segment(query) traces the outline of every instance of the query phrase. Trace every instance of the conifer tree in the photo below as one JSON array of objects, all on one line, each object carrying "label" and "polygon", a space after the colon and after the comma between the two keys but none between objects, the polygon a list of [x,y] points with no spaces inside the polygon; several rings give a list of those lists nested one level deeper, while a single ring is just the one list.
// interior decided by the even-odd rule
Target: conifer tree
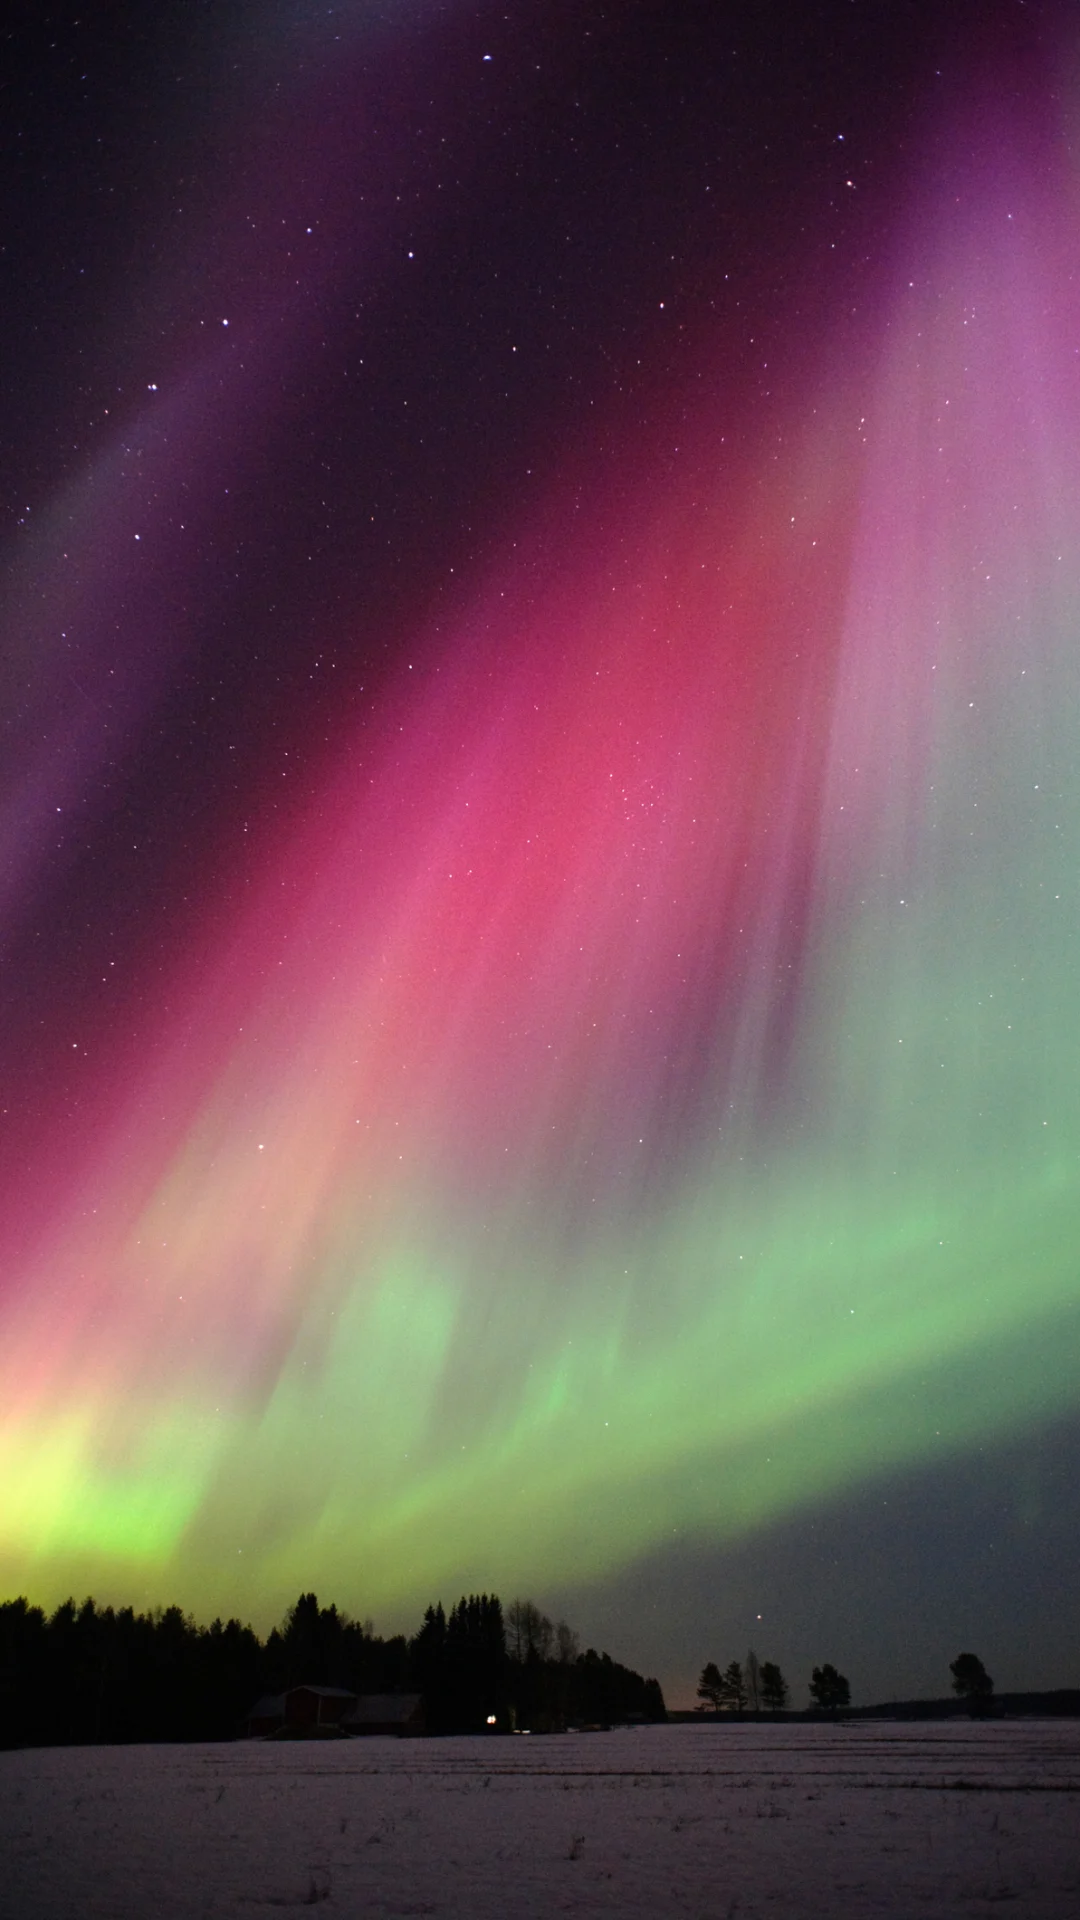
[{"label": "conifer tree", "polygon": [[710,1706],[718,1714],[723,1703],[723,1682],[718,1666],[711,1661],[706,1663],[702,1670],[697,1688],[697,1693],[704,1706]]},{"label": "conifer tree", "polygon": [[789,1694],[788,1686],[779,1667],[774,1662],[764,1662],[761,1668],[761,1693],[762,1703],[766,1710],[775,1712],[785,1710],[788,1704]]}]

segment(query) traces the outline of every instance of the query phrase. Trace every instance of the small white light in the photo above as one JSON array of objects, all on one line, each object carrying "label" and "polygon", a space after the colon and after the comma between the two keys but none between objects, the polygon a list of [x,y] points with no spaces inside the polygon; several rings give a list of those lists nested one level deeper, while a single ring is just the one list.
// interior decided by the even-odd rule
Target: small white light
[{"label": "small white light", "polygon": [[496,1716],[490,1713],[487,1717],[487,1724],[493,1727],[496,1723]]}]

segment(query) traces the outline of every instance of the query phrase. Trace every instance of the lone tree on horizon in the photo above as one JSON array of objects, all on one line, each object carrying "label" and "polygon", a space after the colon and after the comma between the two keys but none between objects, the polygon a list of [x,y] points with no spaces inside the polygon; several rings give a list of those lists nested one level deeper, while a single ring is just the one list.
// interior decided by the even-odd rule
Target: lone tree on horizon
[{"label": "lone tree on horizon", "polygon": [[850,1686],[848,1680],[829,1662],[813,1669],[809,1691],[814,1702],[819,1709],[831,1714],[850,1706]]},{"label": "lone tree on horizon", "polygon": [[970,1652],[962,1652],[949,1666],[953,1676],[952,1689],[958,1697],[970,1701],[975,1708],[985,1705],[993,1696],[993,1682],[980,1659]]}]

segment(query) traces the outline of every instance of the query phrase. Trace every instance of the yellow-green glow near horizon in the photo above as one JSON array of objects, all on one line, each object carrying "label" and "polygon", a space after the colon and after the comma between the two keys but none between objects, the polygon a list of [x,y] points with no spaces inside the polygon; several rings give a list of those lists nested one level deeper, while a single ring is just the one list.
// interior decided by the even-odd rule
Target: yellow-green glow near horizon
[{"label": "yellow-green glow near horizon", "polygon": [[563,551],[545,589],[511,549],[493,564],[452,634],[426,635],[359,754],[332,769],[307,817],[266,847],[260,896],[169,984],[159,1051],[73,1165],[42,1158],[59,1205],[13,1252],[0,1343],[0,1580],[49,1601],[72,1588],[273,1620],[302,1583],[388,1622],[455,1588],[523,1590],[600,1577],[678,1535],[731,1539],[899,1465],[934,1459],[1076,1406],[1080,1286],[1080,374],[1065,240],[1076,224],[1065,179],[1031,181],[998,128],[986,127],[964,197],[918,194],[858,370],[831,368],[759,472],[692,502],[643,473],[631,504],[595,497],[591,538]]}]

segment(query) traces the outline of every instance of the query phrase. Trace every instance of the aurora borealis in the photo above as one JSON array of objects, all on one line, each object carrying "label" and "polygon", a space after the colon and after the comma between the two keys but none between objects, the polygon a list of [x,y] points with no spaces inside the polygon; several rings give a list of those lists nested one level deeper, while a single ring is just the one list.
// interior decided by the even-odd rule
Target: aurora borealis
[{"label": "aurora borealis", "polygon": [[[13,386],[5,548],[0,930],[6,950],[0,1405],[0,1571],[5,1589],[53,1604],[71,1589],[273,1620],[303,1584],[385,1624],[472,1587],[587,1597],[682,1549],[723,1556],[903,1475],[933,1476],[1049,1430],[1076,1446],[1080,1220],[1080,353],[1077,39],[1055,9],[959,8],[946,39],[925,8],[811,9],[795,34],[782,9],[349,4],[331,10],[264,4],[162,15],[129,5],[123,53],[91,9],[28,53],[26,209],[51,207],[48,158],[91,171],[19,245],[36,265],[5,328]],[[715,1649],[649,1641],[664,1683]]]}]

